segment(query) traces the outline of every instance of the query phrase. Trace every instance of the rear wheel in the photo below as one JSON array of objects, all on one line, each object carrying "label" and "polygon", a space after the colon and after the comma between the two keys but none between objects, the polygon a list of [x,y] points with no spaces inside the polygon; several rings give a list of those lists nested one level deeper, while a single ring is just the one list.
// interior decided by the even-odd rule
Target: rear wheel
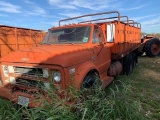
[{"label": "rear wheel", "polygon": [[150,40],[146,43],[145,47],[146,55],[150,57],[154,57],[159,55],[160,53],[160,40],[156,38]]},{"label": "rear wheel", "polygon": [[133,70],[136,65],[135,57],[135,53],[133,51],[132,56],[132,66]]},{"label": "rear wheel", "polygon": [[129,54],[123,58],[123,73],[124,75],[128,75],[132,73],[131,72],[133,71],[133,69],[136,65],[137,62],[138,64],[138,58],[137,53],[138,52],[134,51],[133,52]]},{"label": "rear wheel", "polygon": [[123,62],[123,74],[125,75],[129,75],[132,71],[133,67],[132,63],[133,63],[132,59],[132,55],[130,54],[128,54],[128,55],[124,57]]}]

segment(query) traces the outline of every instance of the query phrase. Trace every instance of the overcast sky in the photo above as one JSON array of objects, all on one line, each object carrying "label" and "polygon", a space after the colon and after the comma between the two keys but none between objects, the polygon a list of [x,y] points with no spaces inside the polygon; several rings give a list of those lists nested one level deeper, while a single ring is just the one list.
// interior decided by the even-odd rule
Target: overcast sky
[{"label": "overcast sky", "polygon": [[[0,24],[21,27],[22,27],[45,30],[53,26],[58,26],[58,21],[62,19],[76,16],[86,14],[102,12],[111,11],[118,11],[123,15],[127,15],[131,19],[142,24],[142,30],[143,32],[152,33],[160,33],[160,0],[1,0],[0,3]],[[89,19],[90,18],[86,18],[85,20]],[[75,22],[77,21],[73,21],[71,22]],[[98,16],[101,17],[103,16]]]}]

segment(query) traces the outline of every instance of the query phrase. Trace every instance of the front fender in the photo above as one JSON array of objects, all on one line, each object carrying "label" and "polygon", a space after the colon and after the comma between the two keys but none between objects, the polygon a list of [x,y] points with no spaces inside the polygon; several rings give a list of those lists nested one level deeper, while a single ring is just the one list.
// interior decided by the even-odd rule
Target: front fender
[{"label": "front fender", "polygon": [[75,77],[75,82],[77,90],[79,90],[84,79],[87,74],[88,73],[90,73],[88,72],[94,69],[98,70],[97,69],[96,67],[91,61],[87,61],[89,62],[86,62],[80,65],[76,72]]}]

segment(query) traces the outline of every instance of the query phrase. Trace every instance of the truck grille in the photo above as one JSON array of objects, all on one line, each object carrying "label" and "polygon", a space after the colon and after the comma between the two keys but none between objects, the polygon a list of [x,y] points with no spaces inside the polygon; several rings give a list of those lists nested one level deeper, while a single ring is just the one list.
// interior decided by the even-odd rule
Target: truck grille
[{"label": "truck grille", "polygon": [[29,80],[25,79],[18,78],[17,80],[16,78],[16,83],[17,85],[21,85],[29,87],[33,87],[44,88],[44,85],[42,81]]},{"label": "truck grille", "polygon": [[39,77],[43,77],[43,70],[39,68],[33,68],[19,67],[14,67],[14,73],[25,75],[30,76]]}]

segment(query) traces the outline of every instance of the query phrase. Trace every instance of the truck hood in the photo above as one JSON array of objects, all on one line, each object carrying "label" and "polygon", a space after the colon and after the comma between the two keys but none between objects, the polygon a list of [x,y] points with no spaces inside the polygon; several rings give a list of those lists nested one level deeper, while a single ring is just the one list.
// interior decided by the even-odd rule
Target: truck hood
[{"label": "truck hood", "polygon": [[16,51],[18,52],[13,52],[2,58],[1,57],[1,62],[19,63],[42,64],[48,64],[59,65],[63,67],[67,67],[72,66],[76,64],[81,63],[90,59],[90,53],[88,49],[87,51],[87,48],[83,46],[77,45],[73,44],[75,45],[41,45],[38,47],[28,49],[24,50]]}]

